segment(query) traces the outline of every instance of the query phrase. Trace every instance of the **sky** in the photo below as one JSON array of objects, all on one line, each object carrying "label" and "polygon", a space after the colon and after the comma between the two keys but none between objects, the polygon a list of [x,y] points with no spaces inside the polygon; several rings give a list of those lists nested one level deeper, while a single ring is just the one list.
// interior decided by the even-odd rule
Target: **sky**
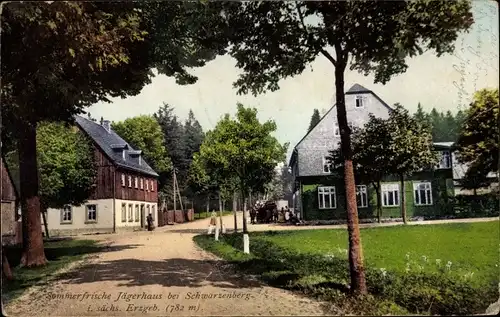
[{"label": "sky", "polygon": [[[229,56],[220,56],[203,67],[191,71],[199,78],[196,84],[185,86],[177,85],[174,79],[161,75],[155,77],[149,85],[145,86],[139,95],[129,97],[125,99],[113,98],[111,103],[98,103],[86,109],[95,118],[116,121],[121,121],[127,118],[145,114],[150,115],[156,112],[164,102],[174,107],[176,115],[185,121],[191,108],[205,131],[212,129],[225,113],[235,114],[238,101],[249,107],[257,108],[260,121],[273,120],[277,123],[277,130],[274,134],[281,143],[290,142],[288,157],[296,143],[305,135],[314,109],[319,109],[321,113],[331,108],[334,102],[334,68],[324,56],[319,56],[301,75],[281,81],[279,90],[254,97],[250,95],[237,95],[232,85],[240,73],[235,60]],[[454,112],[465,109],[470,102],[475,91],[485,88],[499,88],[499,41],[498,6],[495,1],[483,0],[474,0],[473,4],[474,24],[469,33],[461,34],[457,40],[454,54],[437,57],[430,52],[408,60],[409,68],[405,73],[394,77],[386,85],[374,84],[374,77],[347,70],[345,76],[345,86],[346,92],[353,84],[357,83],[373,91],[389,105],[399,102],[411,112],[415,111],[419,102],[425,110],[429,111],[435,106],[438,110]]]}]

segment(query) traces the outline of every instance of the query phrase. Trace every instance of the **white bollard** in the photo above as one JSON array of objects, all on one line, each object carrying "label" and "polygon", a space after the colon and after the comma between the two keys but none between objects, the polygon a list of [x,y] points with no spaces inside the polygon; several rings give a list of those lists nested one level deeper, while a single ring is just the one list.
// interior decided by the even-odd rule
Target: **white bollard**
[{"label": "white bollard", "polygon": [[249,235],[247,234],[243,234],[243,245],[244,249],[243,252],[247,254],[251,253],[249,251]]},{"label": "white bollard", "polygon": [[226,232],[226,228],[224,224],[222,227],[222,234],[225,234]]},{"label": "white bollard", "polygon": [[219,239],[219,229],[217,226],[215,229],[215,241],[218,241]]}]

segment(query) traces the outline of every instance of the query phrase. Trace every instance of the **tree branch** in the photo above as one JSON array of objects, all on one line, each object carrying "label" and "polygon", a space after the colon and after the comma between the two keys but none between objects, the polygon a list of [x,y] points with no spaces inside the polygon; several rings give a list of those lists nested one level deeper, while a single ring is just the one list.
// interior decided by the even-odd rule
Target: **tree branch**
[{"label": "tree branch", "polygon": [[[304,22],[304,18],[302,13],[296,1],[295,3],[295,7],[297,11],[302,27],[303,30],[307,35],[309,39],[312,39],[312,34],[309,33],[306,26]],[[323,55],[335,66],[336,66],[336,61],[325,49],[321,48],[320,47],[319,52]]]}]

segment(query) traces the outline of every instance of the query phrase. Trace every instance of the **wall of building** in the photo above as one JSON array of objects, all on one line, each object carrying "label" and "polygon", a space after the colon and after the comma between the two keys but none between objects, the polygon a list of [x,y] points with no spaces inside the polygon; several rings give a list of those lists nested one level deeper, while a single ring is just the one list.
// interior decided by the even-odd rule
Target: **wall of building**
[{"label": "wall of building", "polygon": [[[116,191],[116,198],[119,199],[137,201],[142,201],[152,203],[158,203],[158,183],[156,178],[128,170],[118,169],[116,173],[116,181],[115,185]],[[122,175],[126,176],[125,177],[125,184],[122,183]],[[129,186],[129,180],[128,182],[129,175],[131,178],[131,186]],[[137,187],[135,187],[135,180],[137,177]],[[142,180],[142,189],[141,186],[141,178]],[[151,184],[153,184],[152,190],[151,188]]]},{"label": "wall of building", "polygon": [[[442,215],[448,215],[453,213],[453,205],[451,199],[454,194],[454,188],[451,176],[451,170],[438,171],[432,172],[426,172],[418,173],[408,178],[405,182],[405,201],[407,217],[417,216],[428,217]],[[340,178],[336,178],[332,176],[326,177],[313,177],[301,178],[302,186],[302,215],[304,220],[328,220],[347,219],[344,180]],[[418,181],[430,181],[432,192],[432,205],[426,206],[416,206],[414,196],[413,183]],[[336,208],[332,209],[320,209],[318,203],[318,186],[335,186],[336,196]],[[359,218],[377,218],[377,198],[375,188],[370,184],[363,184],[367,185],[368,197],[368,207],[358,207],[358,212]],[[397,218],[401,217],[401,210],[399,205],[394,207],[382,207],[382,218]],[[386,177],[381,184],[390,183],[400,184],[399,180],[395,177]]]},{"label": "wall of building", "polygon": [[[47,223],[50,235],[54,236],[61,235],[68,235],[86,233],[109,233],[113,232],[113,199],[101,199],[99,200],[90,200],[86,203],[80,206],[72,206],[72,217],[71,221],[62,221],[62,209],[57,209],[49,208],[47,211]],[[95,222],[86,220],[86,205],[96,205],[97,209],[97,218]],[[42,220],[42,227],[43,225],[43,218]]]},{"label": "wall of building", "polygon": [[[150,210],[153,217],[155,227],[159,226],[158,225],[158,204],[156,203],[140,201],[126,200],[116,199],[115,204],[115,218],[117,230],[125,229],[126,230],[144,228],[147,226],[146,218]],[[122,209],[123,204],[126,206],[125,214],[125,218],[123,218]],[[132,206],[132,214],[130,219],[129,217],[129,207]],[[139,212],[138,217],[136,217],[136,207],[138,207]]]},{"label": "wall of building", "polygon": [[[337,108],[333,107],[310,133],[298,144],[296,148],[298,152],[298,168],[299,176],[304,176],[323,175],[323,158],[329,155],[329,151],[337,147],[340,141],[340,135],[336,136],[334,131],[337,124]],[[362,127],[369,119],[370,112],[377,117],[386,119],[389,115],[389,109],[376,97],[370,93],[357,94],[364,97],[363,108],[356,108],[356,94],[347,94],[345,97],[347,117],[348,121],[357,127]]]}]

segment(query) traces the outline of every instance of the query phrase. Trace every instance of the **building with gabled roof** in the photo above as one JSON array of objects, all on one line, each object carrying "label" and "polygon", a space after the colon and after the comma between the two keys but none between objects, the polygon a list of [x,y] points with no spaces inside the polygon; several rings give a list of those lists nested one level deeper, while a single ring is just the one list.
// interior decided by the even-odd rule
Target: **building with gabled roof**
[{"label": "building with gabled roof", "polygon": [[67,205],[60,209],[49,208],[47,212],[47,222],[50,235],[62,235],[84,233],[107,233],[125,230],[138,230],[146,227],[146,216],[151,213],[156,227],[158,223],[158,175],[143,158],[141,150],[135,149],[112,130],[110,121],[101,119],[100,124],[81,116],[75,116],[75,124],[92,142],[94,150],[94,157],[97,173],[94,189],[90,198],[85,204],[78,206]]},{"label": "building with gabled roof", "polygon": [[[346,219],[346,207],[344,183],[343,177],[336,176],[331,173],[328,161],[329,152],[340,145],[340,131],[337,119],[337,112],[334,104],[320,120],[294,147],[289,163],[295,180],[294,185],[294,203],[293,208],[300,213],[301,217],[306,220],[325,220]],[[451,149],[449,145],[435,144],[434,148],[441,153],[441,161],[435,170],[416,173],[405,181],[405,198],[408,216],[434,216],[440,213],[450,213],[450,205],[447,198],[454,196],[454,187]],[[346,113],[349,126],[362,128],[369,120],[370,115],[384,119],[388,118],[392,108],[372,91],[358,84],[354,84],[345,94]],[[401,189],[399,179],[389,175],[382,181],[380,193],[382,200],[382,218],[400,217]],[[360,218],[376,218],[376,193],[372,184],[364,184],[358,183],[356,187],[358,206],[358,214]]]}]

